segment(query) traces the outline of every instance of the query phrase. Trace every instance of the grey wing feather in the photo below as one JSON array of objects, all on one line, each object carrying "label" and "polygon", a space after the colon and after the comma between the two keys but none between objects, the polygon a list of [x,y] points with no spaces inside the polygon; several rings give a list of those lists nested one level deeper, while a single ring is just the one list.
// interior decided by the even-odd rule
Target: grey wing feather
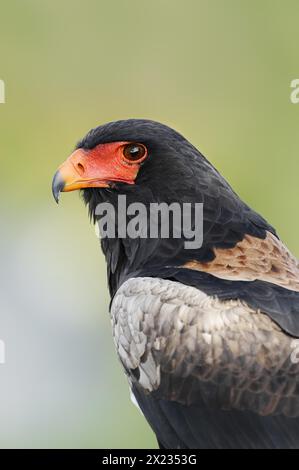
[{"label": "grey wing feather", "polygon": [[[293,338],[286,334],[266,315],[250,308],[242,301],[222,301],[211,297],[197,289],[176,282],[154,278],[135,278],[125,282],[118,291],[112,303],[111,314],[115,341],[118,354],[132,385],[137,400],[150,421],[157,421],[157,415],[166,417],[177,430],[176,421],[182,427],[182,419],[188,422],[188,433],[194,435],[187,443],[198,442],[200,431],[198,420],[205,422],[201,413],[208,414],[210,424],[214,419],[216,428],[221,424],[223,430],[235,421],[235,430],[247,423],[249,436],[244,438],[244,442],[250,441],[250,424],[254,418],[259,419],[267,435],[268,427],[275,429],[276,424],[266,424],[278,416],[286,420],[299,416],[299,365],[292,362],[291,358]],[[158,407],[153,417],[145,409],[152,402],[151,409]],[[291,419],[292,426],[297,426],[299,432],[298,419]],[[228,421],[224,427],[225,416]],[[182,436],[178,441],[184,443]],[[227,428],[224,434],[230,434]]]}]

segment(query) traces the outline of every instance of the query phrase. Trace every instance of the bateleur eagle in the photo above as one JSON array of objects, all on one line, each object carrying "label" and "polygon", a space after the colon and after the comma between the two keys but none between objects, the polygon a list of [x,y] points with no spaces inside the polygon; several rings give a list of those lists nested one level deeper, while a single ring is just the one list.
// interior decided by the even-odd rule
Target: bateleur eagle
[{"label": "bateleur eagle", "polygon": [[186,249],[184,237],[110,237],[103,238],[101,244],[107,263],[108,280],[111,297],[110,312],[116,349],[136,401],[156,435],[160,448],[299,448],[299,361],[294,353],[294,340],[299,337],[299,263],[282,242],[271,225],[243,202],[208,160],[179,133],[163,124],[148,120],[131,119],[108,123],[93,129],[78,143],[74,152],[59,168],[53,179],[53,195],[58,202],[59,192],[81,189],[91,216],[97,221],[96,207],[99,203],[110,202],[117,212],[118,195],[126,195],[128,203],[141,202],[147,207],[152,203],[203,203],[203,243],[200,249]]}]

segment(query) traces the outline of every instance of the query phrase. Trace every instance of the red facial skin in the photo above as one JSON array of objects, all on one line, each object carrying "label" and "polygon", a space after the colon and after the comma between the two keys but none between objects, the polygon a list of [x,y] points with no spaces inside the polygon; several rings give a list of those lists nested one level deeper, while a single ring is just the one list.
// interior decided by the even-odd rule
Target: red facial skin
[{"label": "red facial skin", "polygon": [[147,150],[139,160],[131,161],[124,156],[123,152],[126,145],[131,143],[122,141],[104,144],[100,144],[91,150],[83,149],[76,149],[70,156],[59,168],[59,172],[65,183],[65,185],[62,191],[66,192],[89,187],[109,187],[111,182],[122,182],[128,184],[134,184],[141,164],[147,157]]}]

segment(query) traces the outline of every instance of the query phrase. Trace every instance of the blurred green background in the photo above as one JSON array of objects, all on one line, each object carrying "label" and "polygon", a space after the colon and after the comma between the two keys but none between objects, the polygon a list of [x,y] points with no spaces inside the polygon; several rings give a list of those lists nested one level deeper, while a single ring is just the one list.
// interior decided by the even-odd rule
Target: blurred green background
[{"label": "blurred green background", "polygon": [[281,237],[298,257],[299,251],[298,192],[299,106],[290,102],[290,81],[299,77],[298,41],[298,0],[153,0],[109,0],[2,0],[0,7],[0,77],[6,83],[6,104],[0,104],[1,205],[0,284],[0,338],[6,342],[6,365],[0,365],[0,447],[156,447],[154,436],[138,411],[130,402],[127,384],[115,355],[110,330],[104,260],[96,237],[78,193],[64,195],[58,208],[52,198],[50,188],[52,176],[57,166],[68,156],[76,142],[92,127],[111,120],[133,117],[149,118],[165,122],[180,131],[199,148],[226,177],[243,199],[266,217],[277,229]]}]

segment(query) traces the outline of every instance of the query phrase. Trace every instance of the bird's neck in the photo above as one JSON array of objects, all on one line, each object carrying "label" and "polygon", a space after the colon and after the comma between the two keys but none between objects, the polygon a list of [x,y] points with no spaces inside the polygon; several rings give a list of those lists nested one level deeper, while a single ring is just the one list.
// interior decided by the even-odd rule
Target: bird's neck
[{"label": "bird's neck", "polygon": [[[190,207],[190,203],[186,206],[182,203],[170,201],[164,203],[163,210],[156,204],[143,199],[142,207],[134,202],[134,206],[128,207],[123,199],[116,205],[114,200],[112,213],[108,214],[110,206],[105,206],[107,210],[104,217],[99,218],[100,231],[102,235],[101,246],[107,261],[108,280],[111,294],[113,295],[123,281],[129,277],[140,275],[145,272],[154,275],[162,268],[172,266],[181,266],[192,257],[192,251],[195,258],[202,257],[206,260],[213,257],[213,253],[208,254],[208,249],[202,249],[203,235],[203,224],[202,207]],[[187,224],[190,228],[189,233],[183,227],[183,223],[188,219]],[[124,212],[128,216],[124,218]]]}]

